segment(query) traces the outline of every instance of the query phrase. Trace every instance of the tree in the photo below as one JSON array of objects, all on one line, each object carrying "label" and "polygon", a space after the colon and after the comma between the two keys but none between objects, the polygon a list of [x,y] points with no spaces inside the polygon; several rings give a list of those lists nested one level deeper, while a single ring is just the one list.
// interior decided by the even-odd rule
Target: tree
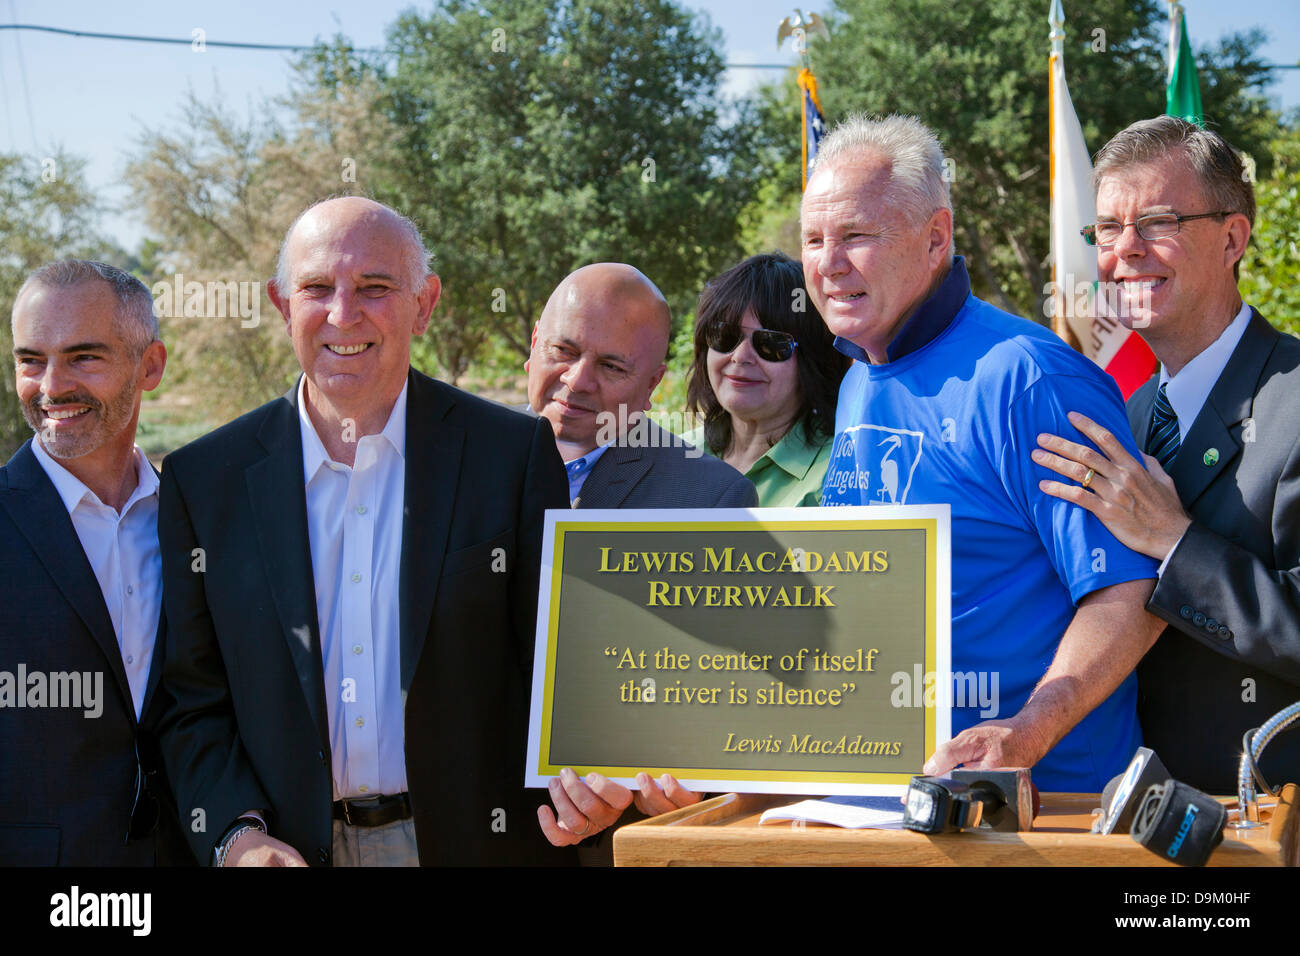
[{"label": "tree", "polygon": [[619,0],[489,0],[480,4],[447,0],[427,14],[406,13],[390,31],[391,76],[387,81],[392,121],[403,131],[403,146],[388,198],[420,224],[435,248],[445,291],[430,334],[449,350],[439,358],[456,373],[465,368],[483,334],[499,335],[521,358],[528,353],[531,329],[558,280],[578,266],[598,260],[629,261],[659,285],[679,316],[693,304],[703,282],[739,258],[737,215],[753,194],[759,171],[748,139],[752,125],[742,110],[724,125],[725,106],[717,99],[723,66],[717,30],[672,2]]},{"label": "tree", "polygon": [[766,83],[751,93],[749,106],[755,118],[754,138],[756,159],[760,169],[760,183],[754,199],[741,213],[742,244],[748,254],[780,250],[798,260],[801,252],[799,219],[802,173],[802,153],[799,140],[800,132],[801,95],[792,70],[781,83]]},{"label": "tree", "polygon": [[1255,227],[1247,252],[1243,260],[1239,285],[1244,299],[1256,308],[1278,328],[1294,335],[1300,335],[1300,285],[1296,281],[1296,264],[1300,259],[1300,121],[1300,117],[1293,117],[1292,124],[1272,143],[1273,170],[1270,176],[1256,184],[1257,213]]},{"label": "tree", "polygon": [[8,459],[31,435],[17,400],[12,362],[11,314],[16,294],[26,276],[41,265],[65,257],[114,259],[111,249],[96,233],[94,226],[98,210],[84,179],[85,161],[60,151],[39,161],[9,154],[0,154],[0,316],[0,349],[10,369],[0,378],[0,462]]},{"label": "tree", "polygon": [[[378,90],[374,73],[356,69],[345,82],[327,82],[336,63],[352,58],[347,47],[322,47],[300,64],[298,78],[288,98],[259,111],[265,118],[240,119],[218,101],[207,104],[190,94],[181,121],[142,133],[139,150],[128,164],[126,180],[152,234],[138,257],[156,294],[167,286],[175,287],[162,320],[164,338],[173,352],[174,385],[202,406],[209,425],[216,425],[283,392],[293,380],[298,367],[279,316],[264,293],[265,282],[274,274],[280,241],[295,216],[313,202],[333,196],[374,192],[375,179],[397,137],[375,106]],[[232,282],[249,305],[256,300],[256,314],[206,297],[202,307],[180,308],[189,282],[223,287]],[[289,120],[276,119],[277,107]]]},{"label": "tree", "polygon": [[[975,5],[944,0],[838,0],[828,20],[832,39],[811,44],[821,100],[832,123],[852,112],[915,114],[937,131],[949,158],[958,250],[967,256],[976,291],[1010,311],[1036,317],[1048,274],[1049,161],[1046,4],[1040,0],[987,0]],[[1099,0],[1067,22],[1066,69],[1071,94],[1088,142],[1094,150],[1130,122],[1164,112],[1166,22],[1164,5],[1148,0]],[[1260,92],[1270,75],[1253,52],[1263,37],[1255,31],[1228,38],[1198,59],[1207,121],[1238,147],[1262,155],[1271,118]],[[788,96],[788,142],[797,142],[797,108]],[[797,174],[787,187],[792,198],[799,194]]]}]

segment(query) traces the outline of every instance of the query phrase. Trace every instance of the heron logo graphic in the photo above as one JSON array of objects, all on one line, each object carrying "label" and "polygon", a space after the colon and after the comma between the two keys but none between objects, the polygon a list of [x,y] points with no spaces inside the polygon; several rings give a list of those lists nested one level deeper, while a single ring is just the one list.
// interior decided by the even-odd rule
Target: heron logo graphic
[{"label": "heron logo graphic", "polygon": [[824,504],[905,504],[915,471],[921,459],[924,437],[922,432],[868,424],[849,427],[836,437],[824,489]]}]

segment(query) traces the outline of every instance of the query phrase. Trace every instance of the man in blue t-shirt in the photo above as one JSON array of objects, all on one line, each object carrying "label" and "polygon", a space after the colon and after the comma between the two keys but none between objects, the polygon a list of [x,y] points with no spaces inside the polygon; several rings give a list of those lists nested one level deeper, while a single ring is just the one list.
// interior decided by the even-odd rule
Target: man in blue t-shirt
[{"label": "man in blue t-shirt", "polygon": [[1081,408],[1133,448],[1119,389],[1099,368],[1038,325],[1009,315],[972,296],[964,261],[953,253],[953,223],[941,149],[935,136],[914,117],[893,117],[880,121],[852,118],[825,140],[802,202],[802,254],[808,289],[842,352],[855,360],[840,389],[834,447],[822,497],[827,505],[948,503],[952,518],[952,671],[997,676],[997,715],[978,705],[952,708],[954,738],[940,746],[923,769],[940,774],[954,767],[1034,766],[1034,780],[1043,790],[1097,792],[1124,766],[1140,742],[1133,668],[1158,635],[1161,623],[1143,610],[1156,576],[1155,562],[1122,546],[1091,514],[1041,492],[1037,482],[1052,474],[1028,458],[1040,433],[1077,435],[1066,412]]}]

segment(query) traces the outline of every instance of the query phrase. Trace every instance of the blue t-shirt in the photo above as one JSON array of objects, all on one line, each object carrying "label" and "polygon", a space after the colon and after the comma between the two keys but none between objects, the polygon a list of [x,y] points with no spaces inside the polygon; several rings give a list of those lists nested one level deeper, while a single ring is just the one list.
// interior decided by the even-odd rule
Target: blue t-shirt
[{"label": "blue t-shirt", "polygon": [[[957,311],[951,322],[928,343],[886,364],[871,366],[853,343],[836,342],[856,360],[842,382],[837,411],[836,436],[823,491],[824,505],[948,503],[951,507],[952,567],[952,665],[954,673],[982,675],[988,689],[996,673],[999,708],[994,716],[961,687],[969,706],[952,708],[953,735],[987,718],[1015,716],[1049,666],[1079,600],[1092,591],[1131,580],[1156,577],[1157,563],[1124,547],[1088,511],[1039,491],[1038,480],[1060,476],[1030,460],[1039,433],[1051,433],[1089,444],[1067,419],[1067,411],[1080,411],[1112,432],[1136,458],[1137,454],[1118,388],[1109,376],[1046,329],[1005,313],[971,295],[961,260],[926,307],[946,298]],[[1114,693],[1086,717],[1032,769],[1041,790],[1097,792],[1124,767],[1141,741],[1136,715],[1136,678],[1131,673]]]}]

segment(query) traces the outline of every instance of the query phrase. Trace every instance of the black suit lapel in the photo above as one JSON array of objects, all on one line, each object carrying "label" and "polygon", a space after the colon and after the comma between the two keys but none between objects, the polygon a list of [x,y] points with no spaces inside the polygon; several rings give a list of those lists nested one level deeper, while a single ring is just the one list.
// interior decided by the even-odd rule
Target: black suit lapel
[{"label": "black suit lapel", "polygon": [[301,436],[296,404],[297,386],[270,411],[257,436],[268,455],[247,468],[245,475],[254,518],[258,547],[279,617],[280,628],[288,646],[306,702],[326,753],[328,753],[328,718],[324,695],[322,662],[307,518]]},{"label": "black suit lapel", "polygon": [[1159,374],[1150,379],[1131,396],[1126,408],[1132,432],[1139,450],[1145,451],[1150,431],[1151,419],[1159,382]]},{"label": "black suit lapel", "polygon": [[153,702],[154,695],[160,681],[162,671],[164,664],[164,653],[166,638],[166,621],[165,614],[160,610],[159,624],[156,635],[141,712],[142,717],[148,714]]},{"label": "black suit lapel", "polygon": [[405,453],[405,479],[400,582],[401,684],[404,691],[409,690],[429,627],[455,507],[465,435],[462,428],[443,421],[454,406],[453,399],[432,380],[413,370],[409,377]]},{"label": "black suit lapel", "polygon": [[1249,416],[1262,371],[1279,337],[1277,332],[1252,308],[1251,320],[1202,409],[1190,429],[1169,471],[1184,507],[1190,509],[1199,497],[1241,451],[1241,424]]},{"label": "black suit lapel", "polygon": [[95,574],[81,546],[71,519],[60,496],[31,450],[29,440],[7,465],[10,489],[18,494],[0,495],[0,502],[102,651],[128,713],[135,721],[135,708],[121,657],[121,651]]},{"label": "black suit lapel", "polygon": [[577,505],[580,509],[617,508],[622,506],[636,485],[652,467],[652,460],[639,448],[617,445],[611,445],[598,460],[582,486]]},{"label": "black suit lapel", "polygon": [[[164,608],[160,606],[159,622],[149,669],[145,692],[140,712],[142,717],[148,714],[153,701],[153,696],[161,678],[161,674],[164,664],[164,654],[166,639],[166,621]],[[150,463],[156,476],[160,477],[158,470]]]}]

